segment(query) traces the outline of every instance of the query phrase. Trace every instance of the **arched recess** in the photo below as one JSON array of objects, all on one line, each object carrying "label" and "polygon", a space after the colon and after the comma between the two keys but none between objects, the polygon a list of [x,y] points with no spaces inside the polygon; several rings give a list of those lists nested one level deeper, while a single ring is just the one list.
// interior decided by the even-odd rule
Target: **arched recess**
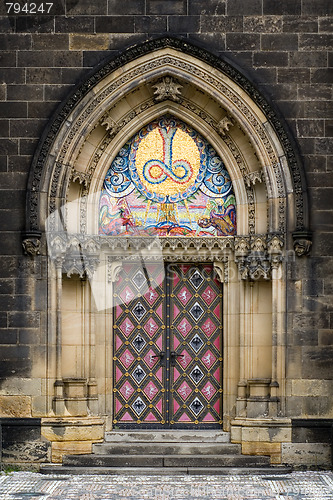
[{"label": "arched recess", "polygon": [[[225,429],[235,416],[250,418],[284,415],[285,309],[286,277],[284,257],[292,242],[291,233],[306,240],[308,223],[306,188],[298,156],[285,128],[272,107],[244,75],[226,61],[184,41],[163,38],[132,48],[95,71],[65,102],[46,131],[33,161],[27,195],[27,222],[23,245],[27,253],[47,253],[49,257],[50,318],[48,327],[50,334],[48,396],[46,408],[60,415],[71,411],[70,380],[81,380],[90,411],[111,416],[112,356],[111,341],[108,334],[112,325],[110,298],[124,254],[148,248],[151,255],[158,254],[163,260],[212,261],[220,280],[224,285],[224,326],[225,334],[224,413]],[[168,237],[159,242],[132,238],[113,238],[98,235],[97,220],[98,201],[107,169],[123,144],[145,125],[168,113],[194,127],[214,148],[225,163],[232,181],[237,202],[237,236],[228,237],[190,238]],[[64,367],[70,351],[64,343],[63,298],[71,289],[79,298],[80,331],[75,349],[77,361],[72,371]],[[103,290],[103,305],[97,306],[93,288]],[[89,277],[90,287],[77,280],[73,276]],[[268,359],[264,367],[258,367],[258,358]],[[75,283],[68,285],[64,273]],[[90,314],[94,306],[96,315]],[[262,404],[255,406],[259,398]]]}]

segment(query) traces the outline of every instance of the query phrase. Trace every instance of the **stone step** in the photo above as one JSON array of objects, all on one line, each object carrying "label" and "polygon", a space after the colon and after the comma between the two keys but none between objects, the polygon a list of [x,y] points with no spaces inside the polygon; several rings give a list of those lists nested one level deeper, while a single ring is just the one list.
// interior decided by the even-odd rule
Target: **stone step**
[{"label": "stone step", "polygon": [[276,466],[229,467],[212,467],[208,468],[192,467],[156,467],[152,468],[146,467],[97,467],[71,466],[47,464],[42,464],[39,471],[44,474],[75,475],[99,474],[106,475],[159,475],[157,476],[166,475],[230,475],[234,474],[239,475],[245,475],[249,474],[278,476],[291,473],[292,469],[290,467]]},{"label": "stone step", "polygon": [[170,443],[179,442],[194,442],[192,443],[202,442],[207,443],[209,442],[230,443],[230,433],[217,430],[218,431],[212,430],[207,431],[205,430],[159,430],[121,431],[113,430],[115,431],[105,433],[105,442],[119,442],[123,443],[127,442],[131,443],[136,442],[166,442]]},{"label": "stone step", "polygon": [[88,455],[68,455],[63,458],[63,466],[93,467],[145,467],[149,468],[164,467],[198,467],[202,468],[221,467],[250,467],[264,465],[268,466],[271,463],[269,457],[263,456],[233,455],[208,455],[200,456],[178,455],[142,455],[138,456],[130,455],[126,456],[122,455],[97,455],[92,454]]},{"label": "stone step", "polygon": [[93,445],[93,453],[100,455],[104,454],[109,455],[115,454],[120,455],[190,455],[194,456],[199,455],[214,455],[237,454],[241,453],[241,445],[228,443],[186,443],[179,442],[173,443],[165,442],[127,443],[105,443]]}]

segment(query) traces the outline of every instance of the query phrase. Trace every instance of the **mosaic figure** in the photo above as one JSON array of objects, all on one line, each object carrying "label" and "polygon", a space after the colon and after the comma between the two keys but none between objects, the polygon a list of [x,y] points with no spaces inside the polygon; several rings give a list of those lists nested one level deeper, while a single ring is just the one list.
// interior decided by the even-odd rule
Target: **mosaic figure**
[{"label": "mosaic figure", "polygon": [[170,116],[165,116],[146,126],[128,142],[124,146],[113,161],[105,178],[100,200],[99,225],[99,233],[108,235],[197,236],[228,236],[236,233],[236,202],[230,177],[222,161],[210,144],[206,141],[193,129],[182,121]]}]

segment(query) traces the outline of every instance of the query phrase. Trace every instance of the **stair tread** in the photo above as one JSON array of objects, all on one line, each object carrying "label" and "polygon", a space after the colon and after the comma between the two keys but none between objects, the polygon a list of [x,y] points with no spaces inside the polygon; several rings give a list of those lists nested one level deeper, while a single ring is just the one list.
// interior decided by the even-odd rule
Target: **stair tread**
[{"label": "stair tread", "polygon": [[199,467],[158,467],[151,469],[144,467],[96,467],[92,469],[89,467],[56,465],[46,464],[42,464],[39,472],[45,474],[93,474],[114,474],[118,475],[122,474],[145,475],[179,475],[183,474],[204,475],[214,475],[235,474],[239,475],[254,474],[272,474],[277,475],[288,474],[293,470],[289,467],[279,466],[270,466],[246,467],[247,466],[237,467],[224,466],[218,467],[211,467],[207,470]]}]

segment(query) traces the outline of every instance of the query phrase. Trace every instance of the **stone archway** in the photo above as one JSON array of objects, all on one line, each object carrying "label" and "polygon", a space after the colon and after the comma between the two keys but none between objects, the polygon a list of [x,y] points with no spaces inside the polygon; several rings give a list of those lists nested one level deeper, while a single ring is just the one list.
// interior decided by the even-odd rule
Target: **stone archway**
[{"label": "stone archway", "polygon": [[[286,130],[270,105],[244,76],[227,62],[183,41],[168,39],[160,39],[138,46],[100,68],[70,96],[46,131],[32,165],[27,200],[27,228],[24,240],[26,252],[32,254],[40,251],[49,257],[48,266],[50,298],[49,315],[48,390],[46,408],[57,415],[107,415],[107,425],[112,426],[112,348],[109,333],[113,326],[112,293],[125,254],[130,258],[160,259],[164,261],[212,262],[224,287],[224,349],[226,361],[224,367],[224,429],[239,429],[263,418],[279,419],[284,426],[285,370],[285,306],[286,284],[285,257],[292,248],[292,236],[301,253],[307,250],[301,245],[309,245],[306,187],[298,157]],[[237,236],[198,238],[166,237],[159,241],[134,237],[118,238],[98,235],[98,207],[99,195],[107,169],[123,144],[146,124],[167,113],[195,126],[196,130],[207,139],[224,161],[232,182],[237,202]],[[73,341],[72,323],[73,313],[78,324]],[[75,296],[75,308],[65,309]],[[67,363],[75,352],[75,365]]]}]

